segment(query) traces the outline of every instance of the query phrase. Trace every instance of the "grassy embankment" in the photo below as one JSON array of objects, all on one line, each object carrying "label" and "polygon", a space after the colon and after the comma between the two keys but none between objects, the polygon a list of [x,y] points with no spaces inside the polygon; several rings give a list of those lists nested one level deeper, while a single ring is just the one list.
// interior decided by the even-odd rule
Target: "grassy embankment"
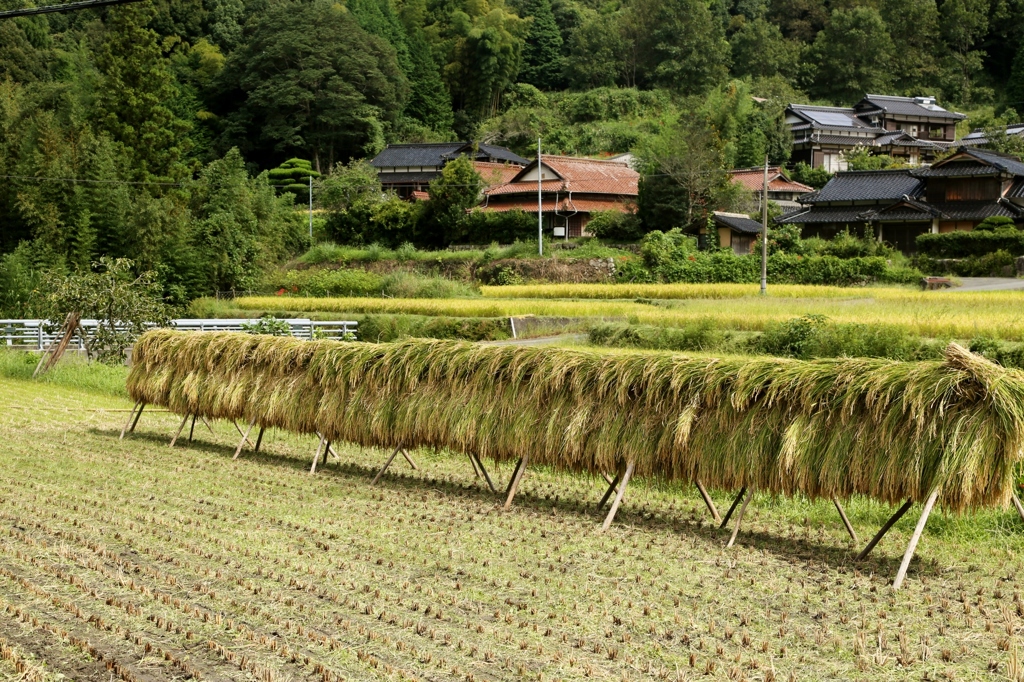
[{"label": "grassy embankment", "polygon": [[[214,435],[203,428],[192,447],[166,448],[178,418],[161,412],[144,415],[134,439],[117,441],[128,401],[94,391],[4,378],[0,380],[1,516],[8,529],[0,540],[0,637],[38,664],[78,679],[108,680],[110,664],[128,680],[195,673],[208,679],[253,675],[265,680],[382,679],[798,679],[1007,679],[1024,622],[1016,579],[1023,569],[1021,523],[1011,513],[987,512],[971,517],[933,515],[904,590],[894,594],[886,586],[917,517],[906,516],[863,566],[850,562],[854,549],[830,504],[755,497],[737,547],[726,551],[722,533],[710,527],[698,496],[691,490],[637,480],[610,533],[600,534],[593,506],[604,485],[587,478],[531,469],[511,512],[503,512],[463,459],[446,453],[415,452],[421,471],[397,467],[378,488],[368,483],[386,453],[340,445],[341,462],[309,477],[313,440],[270,431],[259,456],[230,460],[238,437],[232,426],[214,422]],[[847,508],[862,537],[871,534],[892,510],[857,498]],[[491,471],[500,486],[510,473],[503,467]]]}]

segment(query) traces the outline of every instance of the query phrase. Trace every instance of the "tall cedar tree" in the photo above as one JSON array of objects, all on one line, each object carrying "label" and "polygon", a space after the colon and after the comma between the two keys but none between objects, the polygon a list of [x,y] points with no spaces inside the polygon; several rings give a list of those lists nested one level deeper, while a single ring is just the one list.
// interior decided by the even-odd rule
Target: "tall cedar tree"
[{"label": "tall cedar tree", "polygon": [[220,78],[228,87],[225,100],[232,100],[236,86],[243,101],[239,109],[229,114],[228,139],[245,151],[279,160],[293,155],[312,159],[314,168],[322,172],[339,160],[375,154],[384,144],[385,128],[398,117],[407,94],[408,84],[397,62],[395,49],[380,38],[367,34],[345,8],[328,0],[295,3],[287,0],[273,4],[249,26],[243,46],[229,57]]},{"label": "tall cedar tree", "polygon": [[451,131],[454,121],[451,98],[443,80],[440,69],[432,54],[431,47],[423,28],[426,9],[424,0],[411,0],[403,5],[401,12],[401,18],[405,27],[411,65],[411,69],[409,73],[410,91],[404,114],[421,122],[436,132],[443,133]]},{"label": "tall cedar tree", "polygon": [[109,10],[105,37],[96,55],[96,64],[103,76],[97,93],[96,118],[99,127],[107,132],[115,142],[120,143],[130,160],[132,178],[140,180],[179,179],[187,172],[181,162],[188,150],[190,125],[175,114],[170,105],[179,94],[167,59],[163,55],[156,32],[145,27],[152,12],[140,4],[116,6]]},{"label": "tall cedar tree", "polygon": [[520,0],[517,7],[520,16],[532,20],[523,50],[523,64],[519,76],[519,81],[531,84],[543,90],[553,90],[561,87],[564,81],[563,74],[564,66],[562,56],[563,41],[554,16],[550,0]]}]

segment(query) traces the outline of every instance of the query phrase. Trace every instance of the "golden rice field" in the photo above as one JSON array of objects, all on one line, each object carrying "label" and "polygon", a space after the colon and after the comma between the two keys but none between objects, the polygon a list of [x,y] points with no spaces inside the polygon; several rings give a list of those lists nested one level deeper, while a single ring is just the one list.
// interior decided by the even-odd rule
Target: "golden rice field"
[{"label": "golden rice field", "polygon": [[[534,284],[507,286],[480,286],[483,297],[544,299],[548,298],[585,299],[632,299],[639,298],[662,299],[730,299],[760,295],[759,284],[722,283],[710,284],[619,284],[564,283],[560,284]],[[863,288],[829,286],[781,285],[771,284],[770,289],[771,298],[862,298],[866,293],[907,292],[914,290],[907,288],[877,287]]]},{"label": "golden rice field", "polygon": [[[904,289],[871,288],[854,290],[840,288],[842,295],[834,297],[746,296],[735,298],[694,297],[646,303],[623,299],[494,298],[490,290],[485,298],[473,299],[420,299],[249,297],[236,299],[235,304],[242,310],[278,312],[315,312],[336,315],[368,313],[396,313],[464,317],[545,316],[627,320],[634,323],[664,326],[678,326],[710,318],[725,328],[748,331],[761,331],[769,323],[809,314],[825,315],[838,322],[889,324],[903,327],[910,333],[929,337],[966,339],[981,335],[1016,341],[1024,340],[1024,292],[1003,291],[983,292],[921,292]],[[587,290],[592,285],[573,285],[573,289]],[[851,291],[857,291],[857,297],[848,296]],[[728,287],[747,285],[714,285]]]},{"label": "golden rice field", "polygon": [[[307,473],[315,439],[269,431],[260,454],[231,459],[239,436],[229,424],[198,425],[194,443],[166,446],[180,418],[155,410],[145,413],[133,438],[116,439],[130,404],[126,399],[54,385],[0,378],[0,678],[24,680],[147,681],[169,679],[292,681],[357,680],[919,680],[1020,680],[1024,608],[1019,582],[1024,566],[1024,525],[1012,513],[985,512],[970,518],[934,513],[902,591],[887,587],[917,516],[908,513],[863,564],[852,561],[856,550],[830,504],[754,497],[736,547],[725,549],[726,533],[710,526],[699,495],[688,489],[635,480],[610,531],[599,534],[600,517],[593,508],[605,485],[590,478],[531,468],[509,512],[474,474],[467,459],[447,453],[414,451],[418,472],[397,463],[376,488],[369,483],[386,452],[347,446],[314,477]],[[856,497],[846,508],[862,537],[869,535],[891,512],[891,508]],[[511,466],[488,466],[499,487],[509,478]],[[729,499],[712,491],[721,508]]]}]

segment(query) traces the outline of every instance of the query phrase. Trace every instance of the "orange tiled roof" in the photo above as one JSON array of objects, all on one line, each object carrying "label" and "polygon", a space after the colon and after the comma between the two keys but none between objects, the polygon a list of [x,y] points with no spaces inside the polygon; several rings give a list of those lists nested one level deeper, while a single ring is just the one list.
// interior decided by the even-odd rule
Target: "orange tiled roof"
[{"label": "orange tiled roof", "polygon": [[491,162],[476,161],[474,164],[476,171],[480,174],[487,185],[491,186],[508,183],[523,169],[522,165]]},{"label": "orange tiled roof", "polygon": [[[544,156],[542,160],[544,165],[558,175],[557,179],[542,182],[543,192],[572,192],[626,196],[637,196],[638,190],[639,174],[623,162],[560,156]],[[486,189],[484,194],[491,195],[537,193],[537,185],[536,181],[519,182],[518,177],[536,165],[535,162],[524,168],[511,182]]]},{"label": "orange tiled roof", "polygon": [[[787,179],[779,165],[768,169],[769,182],[768,191],[801,192],[812,192],[815,188]],[[739,169],[730,171],[731,180],[742,185],[751,191],[761,191],[763,184],[764,168],[752,168],[750,169]]]}]

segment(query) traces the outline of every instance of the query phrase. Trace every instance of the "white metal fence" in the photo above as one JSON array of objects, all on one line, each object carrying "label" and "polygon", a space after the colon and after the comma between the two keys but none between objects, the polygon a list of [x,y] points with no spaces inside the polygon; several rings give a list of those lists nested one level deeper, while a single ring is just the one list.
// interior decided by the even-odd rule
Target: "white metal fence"
[{"label": "white metal fence", "polygon": [[[46,331],[47,321],[34,319],[0,319],[0,346],[17,349],[42,351],[51,344],[60,333],[60,328],[51,333]],[[301,318],[280,320],[289,324],[292,335],[299,338],[311,339],[318,338],[340,340],[356,333],[358,325],[356,321],[317,321]],[[224,331],[242,331],[242,324],[252,324],[259,321],[255,319],[179,319],[171,321],[171,327],[179,330],[201,332]],[[97,320],[82,320],[81,325],[86,335],[91,334],[98,324]],[[68,349],[85,350],[80,336],[76,335]]]}]

